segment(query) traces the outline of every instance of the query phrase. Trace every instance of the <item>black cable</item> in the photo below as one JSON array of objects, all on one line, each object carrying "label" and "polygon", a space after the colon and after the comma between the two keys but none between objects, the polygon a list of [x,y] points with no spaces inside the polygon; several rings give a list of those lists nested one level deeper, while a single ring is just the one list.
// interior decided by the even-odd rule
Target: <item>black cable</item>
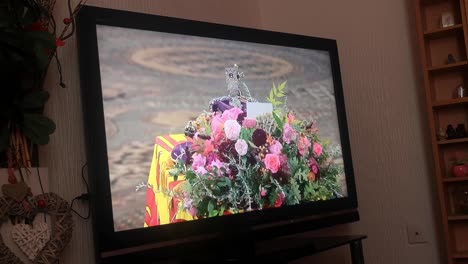
[{"label": "black cable", "polygon": [[44,193],[44,190],[40,174],[39,169],[39,167],[36,167],[38,177],[41,190],[41,191],[44,196],[45,191]]},{"label": "black cable", "polygon": [[87,193],[88,194],[90,193],[89,186],[87,181],[84,175],[85,174],[84,170],[88,165],[87,161],[83,166],[81,172],[82,179],[85,184]]},{"label": "black cable", "polygon": [[73,212],[79,217],[84,220],[88,220],[90,217],[90,211],[88,207],[88,212],[86,216],[81,215],[81,214],[74,209],[73,210],[73,205],[75,201],[79,199],[80,198],[76,197],[72,200],[70,207],[70,210]]},{"label": "black cable", "polygon": [[66,86],[63,79],[63,75],[62,70],[61,63],[58,57],[57,50],[55,50],[54,55],[53,55],[56,61],[56,64],[59,75],[59,80],[60,84],[59,84],[62,88],[66,88]]},{"label": "black cable", "polygon": [[85,184],[86,188],[86,193],[83,193],[83,194],[72,199],[70,206],[70,210],[76,214],[79,217],[85,220],[89,219],[91,214],[89,206],[88,207],[88,212],[86,216],[84,216],[82,215],[73,208],[74,202],[77,200],[85,201],[89,201],[89,194],[90,196],[89,186],[84,174],[85,170],[86,166],[87,168],[87,163],[86,163],[82,166],[81,175],[82,179]]}]

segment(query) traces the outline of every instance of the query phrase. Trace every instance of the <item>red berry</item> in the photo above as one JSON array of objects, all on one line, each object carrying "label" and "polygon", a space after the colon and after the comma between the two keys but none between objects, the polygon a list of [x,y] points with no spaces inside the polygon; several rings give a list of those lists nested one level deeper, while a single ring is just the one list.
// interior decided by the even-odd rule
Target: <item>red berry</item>
[{"label": "red berry", "polygon": [[45,201],[41,199],[42,200],[38,200],[37,202],[37,206],[42,209],[43,209],[47,206],[46,205]]},{"label": "red berry", "polygon": [[65,42],[59,38],[56,38],[56,46],[59,47],[63,47],[65,44]]},{"label": "red berry", "polygon": [[64,18],[63,21],[63,23],[67,25],[73,22],[72,21],[70,18]]}]

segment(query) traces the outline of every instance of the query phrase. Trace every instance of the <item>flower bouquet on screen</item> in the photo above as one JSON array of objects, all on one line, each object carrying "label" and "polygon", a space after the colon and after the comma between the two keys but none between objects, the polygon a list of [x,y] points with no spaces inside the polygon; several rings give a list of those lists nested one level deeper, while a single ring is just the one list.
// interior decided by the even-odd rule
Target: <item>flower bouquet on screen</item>
[{"label": "flower bouquet on screen", "polygon": [[285,82],[273,86],[264,102],[258,102],[250,96],[247,86],[239,81],[242,76],[235,66],[226,70],[226,77],[228,85],[228,96],[214,99],[210,102],[210,109],[188,123],[184,133],[193,139],[173,154],[174,165],[168,172],[176,181],[180,176],[185,179],[179,186],[167,194],[179,201],[177,210],[184,210],[196,218],[203,218],[298,204],[341,197],[337,176],[344,174],[342,164],[334,162],[341,158],[341,148],[318,136],[318,124],[310,120],[299,120],[286,104],[287,86]]}]

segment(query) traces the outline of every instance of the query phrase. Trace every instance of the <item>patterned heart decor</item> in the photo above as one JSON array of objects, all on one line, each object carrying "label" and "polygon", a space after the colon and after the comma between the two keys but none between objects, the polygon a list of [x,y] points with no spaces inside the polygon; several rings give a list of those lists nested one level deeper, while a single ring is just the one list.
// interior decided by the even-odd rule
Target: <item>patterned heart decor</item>
[{"label": "patterned heart decor", "polygon": [[34,260],[42,249],[44,248],[46,244],[50,239],[50,232],[49,228],[47,224],[42,222],[34,226],[26,224],[15,224],[11,233],[13,240],[17,245],[30,260]]},{"label": "patterned heart decor", "polygon": [[[68,202],[54,193],[47,193],[33,197],[28,197],[25,201],[19,202],[10,197],[0,197],[0,225],[11,216],[18,216],[27,219],[32,219],[36,216],[38,212],[43,212],[51,216],[53,225],[51,230],[47,236],[47,232],[44,227],[35,227],[28,230],[27,227],[17,227],[16,234],[12,235],[18,239],[18,241],[14,240],[35,264],[57,264],[59,261],[59,257],[65,247],[71,240],[73,229],[73,217]],[[0,263],[19,264],[24,264],[5,244],[0,234]],[[28,245],[37,243],[41,242],[36,245]],[[27,202],[29,206],[23,204]],[[45,238],[50,236],[50,240]]]}]

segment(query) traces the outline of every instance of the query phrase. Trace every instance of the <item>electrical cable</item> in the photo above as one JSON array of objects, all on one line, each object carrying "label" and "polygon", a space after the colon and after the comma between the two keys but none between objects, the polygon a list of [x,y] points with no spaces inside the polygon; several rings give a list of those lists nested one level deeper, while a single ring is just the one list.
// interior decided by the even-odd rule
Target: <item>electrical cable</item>
[{"label": "electrical cable", "polygon": [[91,214],[90,209],[88,206],[88,211],[86,216],[84,216],[77,211],[73,208],[74,202],[78,200],[85,201],[89,201],[89,194],[90,196],[89,186],[84,174],[85,174],[84,171],[88,164],[86,163],[82,166],[81,175],[82,179],[85,184],[86,188],[86,193],[84,193],[81,195],[74,198],[71,202],[70,206],[70,210],[76,214],[76,215],[84,220],[85,220],[89,219]]}]

